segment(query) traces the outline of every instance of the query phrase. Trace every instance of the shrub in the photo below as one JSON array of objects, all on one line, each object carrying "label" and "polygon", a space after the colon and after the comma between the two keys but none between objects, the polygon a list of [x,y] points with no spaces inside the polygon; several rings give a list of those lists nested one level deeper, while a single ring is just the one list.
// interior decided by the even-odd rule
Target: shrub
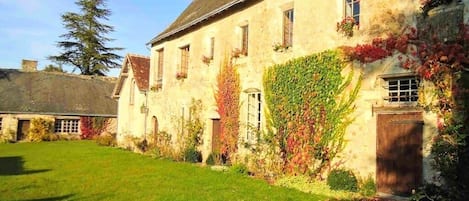
[{"label": "shrub", "polygon": [[194,148],[189,148],[185,150],[183,154],[184,160],[184,161],[194,163],[200,162],[202,161],[202,157],[201,153]]},{"label": "shrub", "polygon": [[116,139],[115,135],[100,135],[96,137],[95,140],[98,145],[105,146],[110,146],[112,147],[117,145]]},{"label": "shrub", "polygon": [[237,174],[244,175],[248,175],[249,171],[248,173],[248,167],[247,169],[246,165],[242,164],[235,164],[230,167],[230,172]]},{"label": "shrub", "polygon": [[376,193],[376,186],[375,182],[371,176],[368,176],[368,177],[361,181],[360,183],[360,187],[359,191],[362,195],[367,197],[374,196]]},{"label": "shrub", "polygon": [[49,134],[45,134],[42,138],[42,141],[58,141],[60,139],[58,135],[53,133],[47,133]]},{"label": "shrub", "polygon": [[209,165],[213,165],[220,164],[221,157],[220,154],[216,153],[210,153],[208,157],[207,156],[206,164]]},{"label": "shrub", "polygon": [[357,180],[355,176],[352,172],[348,170],[344,170],[340,169],[341,170],[333,170],[329,175],[327,179],[327,183],[333,191],[334,190],[344,190],[353,192],[357,192],[358,189]]},{"label": "shrub", "polygon": [[47,138],[48,135],[54,132],[54,124],[53,120],[46,119],[42,118],[33,118],[31,121],[31,127],[28,132],[27,139],[30,141],[35,142],[39,142]]}]

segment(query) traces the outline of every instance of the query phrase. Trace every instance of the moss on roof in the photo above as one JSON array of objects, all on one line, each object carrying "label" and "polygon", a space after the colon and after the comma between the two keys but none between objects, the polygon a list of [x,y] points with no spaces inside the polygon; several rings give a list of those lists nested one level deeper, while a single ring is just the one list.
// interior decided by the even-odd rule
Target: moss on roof
[{"label": "moss on roof", "polygon": [[30,113],[53,114],[81,115],[100,116],[117,116],[117,102],[110,97],[116,80],[106,79],[93,76],[82,76],[59,73],[37,72],[22,72],[17,70],[5,69],[0,69],[0,113]]}]

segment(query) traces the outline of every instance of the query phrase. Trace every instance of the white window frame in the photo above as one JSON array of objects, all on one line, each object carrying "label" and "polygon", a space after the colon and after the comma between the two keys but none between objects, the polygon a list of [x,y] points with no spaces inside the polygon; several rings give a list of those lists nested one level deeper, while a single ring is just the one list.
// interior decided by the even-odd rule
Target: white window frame
[{"label": "white window frame", "polygon": [[344,11],[345,17],[352,17],[355,21],[358,26],[360,23],[360,12],[361,14],[360,0],[346,0],[344,1],[345,5]]},{"label": "white window frame", "polygon": [[386,83],[387,95],[387,102],[390,104],[413,104],[418,102],[418,92],[420,84],[420,80],[414,76],[409,76],[405,77],[385,78]]},{"label": "white window frame", "polygon": [[257,139],[257,135],[261,130],[262,124],[262,97],[261,92],[248,92],[247,95],[247,126],[246,139],[248,142],[252,142],[256,140]]},{"label": "white window frame", "polygon": [[79,134],[80,132],[80,123],[79,119],[55,119],[54,128],[54,132],[56,133],[60,133]]}]

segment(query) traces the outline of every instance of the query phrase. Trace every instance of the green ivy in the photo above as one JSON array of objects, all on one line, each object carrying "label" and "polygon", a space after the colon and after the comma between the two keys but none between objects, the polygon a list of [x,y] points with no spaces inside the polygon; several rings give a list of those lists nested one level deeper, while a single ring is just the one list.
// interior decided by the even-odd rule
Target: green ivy
[{"label": "green ivy", "polygon": [[345,66],[337,51],[326,51],[292,60],[284,64],[276,65],[267,69],[263,79],[266,104],[269,112],[267,116],[269,126],[266,141],[273,146],[280,148],[280,154],[284,163],[284,170],[288,173],[314,175],[320,173],[345,146],[344,137],[346,127],[353,121],[349,116],[353,110],[352,104],[356,98],[360,86],[361,76],[359,82],[348,94],[345,89],[352,85],[353,72],[344,78],[341,73]]}]

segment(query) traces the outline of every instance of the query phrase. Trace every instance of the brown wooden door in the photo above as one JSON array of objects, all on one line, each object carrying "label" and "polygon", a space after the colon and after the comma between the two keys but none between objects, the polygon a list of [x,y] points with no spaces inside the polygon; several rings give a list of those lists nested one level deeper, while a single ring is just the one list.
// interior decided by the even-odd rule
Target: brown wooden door
[{"label": "brown wooden door", "polygon": [[29,130],[30,125],[30,121],[28,120],[19,120],[18,123],[17,133],[17,137],[16,140],[19,141],[25,139]]},{"label": "brown wooden door", "polygon": [[422,178],[422,134],[423,128],[422,113],[418,112],[413,113],[399,114],[379,114],[377,121],[377,187],[379,192],[400,195],[408,195],[412,190],[417,188],[421,184]]},{"label": "brown wooden door", "polygon": [[221,150],[220,139],[220,119],[212,119],[212,153],[216,153],[220,154]]}]

